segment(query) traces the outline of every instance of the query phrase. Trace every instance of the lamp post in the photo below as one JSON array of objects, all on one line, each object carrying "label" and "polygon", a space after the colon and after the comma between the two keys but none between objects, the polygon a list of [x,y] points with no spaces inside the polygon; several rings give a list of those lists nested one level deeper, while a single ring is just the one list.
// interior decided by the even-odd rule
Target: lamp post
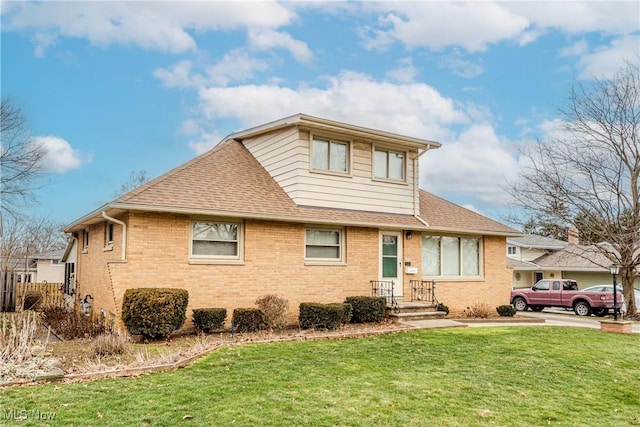
[{"label": "lamp post", "polygon": [[613,295],[614,321],[618,321],[618,315],[617,294],[617,288],[616,277],[619,272],[620,268],[620,266],[619,265],[614,263],[609,267],[611,273],[613,277]]}]

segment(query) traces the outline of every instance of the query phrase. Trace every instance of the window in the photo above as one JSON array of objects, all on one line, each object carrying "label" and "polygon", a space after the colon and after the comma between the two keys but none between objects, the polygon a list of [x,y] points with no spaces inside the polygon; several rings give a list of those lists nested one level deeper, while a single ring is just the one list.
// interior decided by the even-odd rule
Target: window
[{"label": "window", "polygon": [[376,147],[374,154],[374,177],[377,178],[397,180],[405,180],[405,153],[383,150]]},{"label": "window", "polygon": [[311,168],[314,170],[319,170],[337,172],[348,173],[349,144],[347,142],[333,141],[333,140],[314,137],[311,146]]},{"label": "window", "polygon": [[422,243],[422,267],[424,276],[463,276],[467,277],[480,276],[480,245],[481,241],[480,238],[475,238],[444,236],[423,236]]},{"label": "window", "polygon": [[105,225],[105,238],[104,236],[105,244],[105,248],[112,248],[113,244],[114,228],[114,224],[110,222],[106,222]]},{"label": "window", "polygon": [[307,229],[305,239],[305,260],[311,261],[328,262],[341,262],[343,258],[342,253],[342,230],[330,229]]},{"label": "window", "polygon": [[516,255],[516,247],[514,246],[508,246],[507,251],[508,249],[508,255]]},{"label": "window", "polygon": [[87,251],[89,246],[89,230],[87,229],[83,231],[83,251]]},{"label": "window", "polygon": [[194,221],[192,227],[192,236],[191,255],[192,259],[211,260],[240,260],[241,224],[233,222],[206,222]]}]

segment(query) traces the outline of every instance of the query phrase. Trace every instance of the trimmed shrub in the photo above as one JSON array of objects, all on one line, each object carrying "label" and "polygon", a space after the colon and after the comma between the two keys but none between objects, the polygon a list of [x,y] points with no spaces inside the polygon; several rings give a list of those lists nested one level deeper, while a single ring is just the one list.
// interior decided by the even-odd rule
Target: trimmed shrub
[{"label": "trimmed shrub", "polygon": [[256,304],[263,314],[263,319],[268,329],[283,329],[287,324],[287,320],[286,315],[289,308],[289,304],[288,300],[273,294],[268,294],[256,299]]},{"label": "trimmed shrub", "polygon": [[496,310],[500,317],[513,317],[516,313],[516,309],[511,305],[501,305],[497,307],[496,306]]},{"label": "trimmed shrub", "polygon": [[380,322],[384,317],[386,309],[386,297],[359,296],[346,297],[345,303],[352,305],[352,312],[351,323],[359,323]]},{"label": "trimmed shrub", "polygon": [[333,303],[329,304],[309,303],[301,303],[300,307],[299,324],[302,329],[335,329],[349,322],[352,314],[352,308],[351,304],[345,303]]},{"label": "trimmed shrub", "polygon": [[217,330],[222,329],[227,315],[227,311],[226,308],[201,308],[199,309],[194,309],[192,315],[193,325],[198,332],[207,333]]},{"label": "trimmed shrub", "polygon": [[79,311],[70,311],[62,307],[54,306],[43,307],[42,314],[43,322],[51,328],[56,334],[65,339],[69,340],[78,338],[93,337],[99,336],[107,330],[104,320],[95,316],[87,316]]},{"label": "trimmed shrub", "polygon": [[436,308],[437,311],[441,311],[446,313],[447,316],[449,313],[449,307],[442,303],[437,303]]},{"label": "trimmed shrub", "polygon": [[161,288],[139,288],[125,290],[122,308],[122,319],[130,334],[143,336],[152,339],[162,339],[167,337],[182,326],[186,319],[186,310],[188,303],[188,292],[183,289]]},{"label": "trimmed shrub", "polygon": [[264,316],[260,309],[254,308],[235,308],[232,317],[232,328],[237,332],[253,332],[266,329],[266,324],[264,320]]}]

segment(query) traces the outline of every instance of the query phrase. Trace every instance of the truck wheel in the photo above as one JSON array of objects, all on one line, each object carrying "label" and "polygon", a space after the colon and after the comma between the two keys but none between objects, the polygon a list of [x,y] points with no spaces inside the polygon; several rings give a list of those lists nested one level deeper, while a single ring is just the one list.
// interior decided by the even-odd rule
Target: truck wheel
[{"label": "truck wheel", "polygon": [[585,316],[590,316],[592,311],[591,312],[591,308],[588,303],[587,303],[583,301],[579,301],[574,304],[574,311],[576,315]]},{"label": "truck wheel", "polygon": [[512,303],[514,307],[517,311],[526,311],[528,307],[528,306],[524,298],[520,297],[515,297]]},{"label": "truck wheel", "polygon": [[593,309],[593,314],[598,317],[602,317],[608,314],[608,309],[604,308],[597,308]]}]

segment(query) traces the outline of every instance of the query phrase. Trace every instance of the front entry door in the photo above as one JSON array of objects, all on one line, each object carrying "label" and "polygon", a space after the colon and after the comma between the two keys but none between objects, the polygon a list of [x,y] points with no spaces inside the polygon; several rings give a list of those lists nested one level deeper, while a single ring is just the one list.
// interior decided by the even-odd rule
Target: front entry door
[{"label": "front entry door", "polygon": [[402,232],[380,232],[380,272],[381,280],[390,281],[394,281],[394,297],[402,297],[403,293],[402,254]]}]

